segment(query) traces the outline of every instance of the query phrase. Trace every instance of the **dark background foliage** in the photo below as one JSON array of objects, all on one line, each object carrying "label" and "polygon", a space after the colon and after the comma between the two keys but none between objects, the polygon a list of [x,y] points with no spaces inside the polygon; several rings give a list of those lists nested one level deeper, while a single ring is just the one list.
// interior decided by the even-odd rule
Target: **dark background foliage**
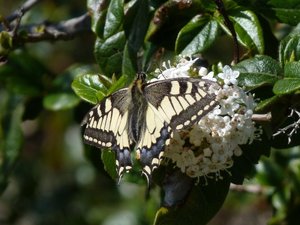
[{"label": "dark background foliage", "polygon": [[[300,47],[300,6],[297,0],[284,1],[280,0],[224,1],[224,9],[220,1],[165,1],[155,0],[123,1],[119,0],[107,1],[90,0],[86,1],[65,1],[61,0],[27,1],[30,7],[18,8],[25,2],[15,1],[0,2],[1,25],[0,30],[0,167],[0,189],[2,193],[0,204],[0,224],[123,224],[152,224],[156,215],[155,224],[204,224],[213,217],[209,224],[277,224],[297,224],[300,207],[300,162],[299,135],[296,131],[299,125]],[[173,201],[177,196],[162,195],[160,179],[165,170],[159,170],[155,176],[158,186],[152,189],[149,198],[145,199],[146,187],[145,182],[138,171],[127,176],[118,187],[114,180],[114,161],[109,153],[83,145],[80,123],[85,113],[106,95],[130,83],[135,77],[136,72],[142,70],[150,73],[166,59],[172,59],[179,54],[202,55],[211,69],[215,69],[218,62],[229,64],[235,59],[234,69],[240,71],[239,84],[255,94],[258,100],[256,114],[272,113],[272,121],[259,121],[265,130],[261,140],[243,148],[243,155],[235,160],[234,168],[222,174],[223,180],[210,180],[208,185],[190,186],[190,182],[175,173],[175,182],[183,182],[183,189],[177,189],[172,186],[164,189],[165,193],[180,193],[191,187],[183,203],[169,208],[161,207],[162,203]],[[272,137],[280,128],[284,130],[279,135]],[[240,184],[244,186],[230,185],[230,183]]]}]

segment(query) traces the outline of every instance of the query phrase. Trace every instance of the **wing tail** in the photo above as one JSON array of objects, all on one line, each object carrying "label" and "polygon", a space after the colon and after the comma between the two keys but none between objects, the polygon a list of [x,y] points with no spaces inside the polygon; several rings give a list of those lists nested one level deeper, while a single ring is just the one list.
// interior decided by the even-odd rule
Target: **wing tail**
[{"label": "wing tail", "polygon": [[143,137],[138,145],[137,150],[137,154],[139,155],[141,166],[142,164],[142,174],[146,177],[148,185],[148,187],[151,183],[152,177],[152,173],[160,164],[160,162],[163,156],[163,152],[165,145],[169,139],[170,137],[170,128],[166,122],[160,125],[156,124],[156,128],[154,128],[159,130],[157,132],[151,133],[146,128],[146,131],[144,137]]}]

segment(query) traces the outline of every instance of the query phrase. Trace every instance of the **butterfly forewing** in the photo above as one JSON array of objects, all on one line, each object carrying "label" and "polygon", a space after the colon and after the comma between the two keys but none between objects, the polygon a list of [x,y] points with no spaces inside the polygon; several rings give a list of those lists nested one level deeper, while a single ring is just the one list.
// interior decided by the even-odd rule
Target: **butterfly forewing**
[{"label": "butterfly forewing", "polygon": [[147,100],[149,105],[145,117],[146,122],[145,123],[146,129],[138,144],[137,149],[143,169],[143,172],[149,180],[152,170],[159,165],[164,147],[172,136],[173,131],[176,130],[187,129],[196,123],[217,105],[214,94],[209,94],[208,90],[210,85],[215,84],[215,83],[208,80],[195,79],[189,78],[178,78],[176,79],[164,80],[150,83],[144,87],[144,95]]},{"label": "butterfly forewing", "polygon": [[128,93],[128,89],[122,89],[109,96],[103,100],[97,105],[88,113],[83,121],[86,125],[84,136],[84,142],[91,145],[101,149],[106,148],[110,148],[115,151],[116,155],[116,165],[117,173],[119,178],[121,177],[124,171],[131,169],[132,165],[130,153],[130,146],[132,142],[129,137],[128,132],[128,109],[131,102],[130,96]]}]

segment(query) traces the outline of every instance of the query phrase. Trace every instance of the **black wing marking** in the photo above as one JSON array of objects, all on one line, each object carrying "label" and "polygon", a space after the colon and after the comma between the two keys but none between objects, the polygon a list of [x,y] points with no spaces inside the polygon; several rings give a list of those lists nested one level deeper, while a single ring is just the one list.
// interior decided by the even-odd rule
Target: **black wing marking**
[{"label": "black wing marking", "polygon": [[170,137],[170,128],[167,122],[160,116],[158,111],[149,103],[145,115],[145,122],[143,132],[137,145],[137,149],[136,149],[138,157],[143,167],[142,170],[143,173],[147,179],[148,184],[151,183],[151,174],[153,170],[159,166],[162,155],[160,155],[163,149],[166,142]]},{"label": "black wing marking", "polygon": [[144,95],[148,102],[148,106],[145,118],[145,131],[141,136],[139,143],[137,145],[137,152],[143,167],[143,171],[148,181],[150,180],[152,171],[158,166],[162,156],[164,147],[172,136],[174,130],[188,129],[214,108],[218,104],[216,100],[216,95],[208,93],[209,86],[216,83],[208,80],[185,78],[178,78],[176,79],[167,79],[147,84],[144,89]]},{"label": "black wing marking", "polygon": [[130,170],[132,167],[132,163],[130,153],[130,146],[132,142],[129,137],[128,132],[128,109],[131,102],[131,95],[128,94],[128,88],[122,89],[107,97],[89,111],[89,112],[85,117],[82,124],[87,124],[84,133],[84,142],[91,145],[101,149],[104,148],[110,148],[115,151],[116,157],[116,167],[118,178],[119,180],[121,178],[124,172]]}]

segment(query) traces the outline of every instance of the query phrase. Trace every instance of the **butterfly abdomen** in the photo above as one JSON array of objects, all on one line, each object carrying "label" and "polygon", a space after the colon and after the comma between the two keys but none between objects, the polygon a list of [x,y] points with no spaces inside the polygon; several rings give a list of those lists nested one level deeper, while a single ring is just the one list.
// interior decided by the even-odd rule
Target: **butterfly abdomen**
[{"label": "butterfly abdomen", "polygon": [[137,79],[134,83],[129,90],[131,98],[132,104],[130,104],[128,111],[128,133],[130,138],[137,144],[140,139],[141,135],[144,131],[146,121],[145,117],[148,103],[143,94],[143,87],[144,81],[140,79]]}]

